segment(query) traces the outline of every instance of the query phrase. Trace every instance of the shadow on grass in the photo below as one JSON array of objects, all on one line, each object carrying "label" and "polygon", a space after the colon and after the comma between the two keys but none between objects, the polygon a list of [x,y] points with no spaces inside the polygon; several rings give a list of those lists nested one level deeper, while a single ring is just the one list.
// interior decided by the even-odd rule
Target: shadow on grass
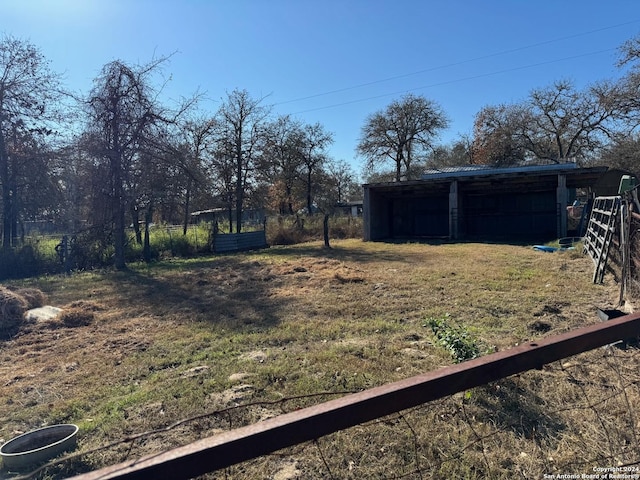
[{"label": "shadow on grass", "polygon": [[425,252],[421,245],[398,245],[383,243],[349,240],[333,242],[332,248],[324,248],[321,241],[287,246],[275,246],[271,248],[240,253],[221,254],[186,260],[169,260],[149,265],[139,264],[133,265],[130,270],[114,273],[113,277],[123,301],[134,311],[142,310],[158,316],[179,315],[186,319],[204,321],[234,329],[256,329],[273,327],[278,324],[283,305],[291,300],[277,294],[278,288],[283,287],[284,278],[270,271],[273,266],[287,262],[293,264],[304,259],[333,260],[364,265],[370,263],[393,262],[411,263],[424,262]]},{"label": "shadow on grass", "polygon": [[557,433],[566,428],[562,421],[552,416],[546,409],[543,399],[531,391],[520,386],[512,379],[507,378],[479,388],[473,404],[481,410],[475,416],[480,420],[494,423],[500,430],[510,430],[518,436],[537,441],[548,440],[557,437]]},{"label": "shadow on grass", "polygon": [[321,242],[282,246],[239,253],[220,254],[187,259],[173,259],[148,264],[131,264],[129,269],[121,272],[107,272],[95,280],[96,284],[66,296],[75,297],[87,295],[102,298],[108,308],[121,309],[127,315],[147,315],[176,319],[180,321],[200,321],[236,330],[251,331],[270,328],[279,324],[282,312],[292,297],[278,294],[295,277],[295,287],[304,286],[304,279],[271,271],[283,263],[295,264],[303,259],[334,260],[364,265],[372,263],[397,262],[408,264],[416,264],[425,261],[426,256],[439,254],[431,245],[399,244],[345,240],[333,242],[333,248],[324,248]]},{"label": "shadow on grass", "polygon": [[[401,246],[419,243],[417,242],[367,242],[350,240],[348,241],[331,241],[332,248],[324,248],[322,244],[317,242],[284,246],[275,246],[264,252],[270,256],[276,258],[280,257],[285,258],[307,257],[321,259],[329,259],[341,261],[349,261],[363,264],[383,261],[398,262],[411,262],[424,257],[424,252],[413,252]],[[436,245],[434,242],[427,245]]]},{"label": "shadow on grass", "polygon": [[233,329],[257,329],[274,327],[278,322],[278,302],[271,294],[270,278],[264,274],[262,265],[256,261],[251,261],[245,256],[234,255],[214,257],[179,263],[165,262],[150,266],[115,273],[113,279],[121,290],[120,295],[124,302],[134,310],[141,310],[156,316],[169,316],[186,321],[203,321]]},{"label": "shadow on grass", "polygon": [[235,330],[252,331],[271,328],[279,325],[281,312],[290,297],[278,295],[277,290],[286,286],[291,277],[271,272],[274,266],[286,262],[294,264],[302,258],[325,259],[364,264],[370,262],[393,261],[413,262],[425,254],[382,244],[368,244],[365,249],[361,242],[338,242],[330,249],[325,248],[319,242],[251,251],[242,253],[222,254],[186,260],[169,260],[148,265],[136,264],[126,271],[116,272],[109,275],[112,288],[116,288],[120,305],[129,312],[163,317],[169,316],[187,321],[201,321]]}]

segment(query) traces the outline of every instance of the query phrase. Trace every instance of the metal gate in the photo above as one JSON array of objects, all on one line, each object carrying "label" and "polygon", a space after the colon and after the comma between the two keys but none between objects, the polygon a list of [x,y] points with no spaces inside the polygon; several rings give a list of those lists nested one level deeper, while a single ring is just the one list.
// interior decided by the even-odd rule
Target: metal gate
[{"label": "metal gate", "polygon": [[597,197],[594,202],[586,234],[584,238],[584,252],[589,254],[595,265],[593,280],[594,284],[603,282],[606,265],[612,240],[616,227],[616,222],[621,203],[621,196],[613,196],[611,197]]}]

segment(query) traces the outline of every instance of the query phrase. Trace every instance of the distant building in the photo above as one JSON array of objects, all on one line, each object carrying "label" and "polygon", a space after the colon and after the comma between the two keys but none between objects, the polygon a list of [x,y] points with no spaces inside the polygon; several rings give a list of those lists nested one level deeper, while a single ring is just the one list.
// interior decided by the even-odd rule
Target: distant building
[{"label": "distant building", "polygon": [[336,204],[336,213],[347,216],[358,217],[362,217],[363,207],[363,200],[354,200],[356,201],[343,202]]},{"label": "distant building", "polygon": [[[213,209],[202,210],[191,213],[192,223],[213,222],[217,220],[219,224],[223,224],[229,221],[229,210],[225,208],[211,208]],[[262,224],[265,218],[265,212],[261,209],[244,209],[242,212],[242,220],[243,224]],[[236,211],[234,208],[231,212],[233,221],[235,224],[236,216]]]}]

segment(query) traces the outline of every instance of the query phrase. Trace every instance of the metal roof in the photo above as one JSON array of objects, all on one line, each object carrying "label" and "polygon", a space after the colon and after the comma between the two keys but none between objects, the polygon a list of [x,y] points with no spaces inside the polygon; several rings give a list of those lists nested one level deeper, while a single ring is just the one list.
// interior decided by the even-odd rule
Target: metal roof
[{"label": "metal roof", "polygon": [[522,165],[506,167],[495,167],[488,165],[471,165],[455,167],[445,167],[441,169],[432,169],[425,172],[421,177],[422,180],[429,180],[443,178],[455,178],[471,176],[478,176],[502,174],[533,173],[555,173],[578,168],[575,163],[565,163],[561,164],[529,165]]},{"label": "metal roof", "polygon": [[474,189],[480,191],[488,189],[525,189],[529,191],[536,189],[547,189],[557,187],[557,175],[566,175],[566,187],[571,188],[591,187],[609,168],[605,166],[580,168],[573,163],[565,164],[522,166],[516,166],[504,168],[497,168],[482,166],[472,166],[448,169],[425,175],[420,179],[396,182],[387,182],[367,184],[362,186],[367,190],[373,190],[398,194],[405,194],[411,192],[428,192],[434,194],[441,190],[447,191],[451,182],[457,180],[465,184],[465,188],[468,192]]}]

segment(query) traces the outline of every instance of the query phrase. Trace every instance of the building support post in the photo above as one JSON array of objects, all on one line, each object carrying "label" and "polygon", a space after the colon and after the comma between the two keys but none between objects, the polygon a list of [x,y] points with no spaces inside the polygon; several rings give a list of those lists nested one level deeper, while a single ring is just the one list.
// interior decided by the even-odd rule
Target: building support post
[{"label": "building support post", "polygon": [[455,240],[459,239],[459,205],[458,184],[458,180],[453,180],[450,185],[449,200],[449,236],[451,240]]},{"label": "building support post", "polygon": [[557,235],[559,239],[567,236],[567,214],[568,194],[566,184],[566,175],[562,174],[558,174],[557,199],[558,212],[557,217]]},{"label": "building support post", "polygon": [[363,241],[372,241],[371,222],[371,205],[370,190],[368,186],[364,186],[363,197]]}]

